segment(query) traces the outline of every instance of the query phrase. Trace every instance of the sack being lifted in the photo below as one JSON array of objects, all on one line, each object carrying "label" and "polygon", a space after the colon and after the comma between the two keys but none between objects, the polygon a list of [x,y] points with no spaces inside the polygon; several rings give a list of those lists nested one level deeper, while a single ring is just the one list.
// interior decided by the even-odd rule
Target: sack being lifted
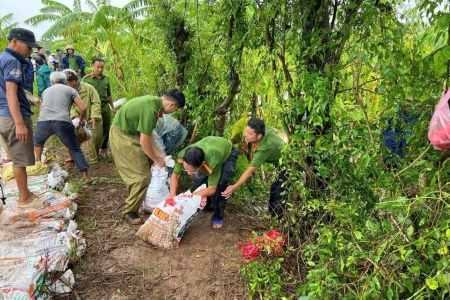
[{"label": "sack being lifted", "polygon": [[155,164],[153,164],[151,168],[151,181],[147,190],[145,198],[142,204],[142,209],[146,212],[152,213],[159,203],[164,201],[169,198],[170,194],[168,183],[168,170],[166,166],[161,167]]},{"label": "sack being lifted", "polygon": [[[167,248],[177,247],[185,231],[190,225],[198,214],[202,211],[205,206],[207,201],[205,197],[194,195],[189,191],[176,196],[172,199],[170,198],[163,202],[159,203],[153,213],[141,227],[136,234],[140,238],[158,247]],[[206,187],[205,183],[196,190],[197,191],[207,188]]]},{"label": "sack being lifted", "polygon": [[444,150],[450,148],[450,110],[448,102],[450,98],[450,89],[445,92],[443,92],[440,100],[436,107],[430,123],[428,134],[428,138],[436,150]]}]

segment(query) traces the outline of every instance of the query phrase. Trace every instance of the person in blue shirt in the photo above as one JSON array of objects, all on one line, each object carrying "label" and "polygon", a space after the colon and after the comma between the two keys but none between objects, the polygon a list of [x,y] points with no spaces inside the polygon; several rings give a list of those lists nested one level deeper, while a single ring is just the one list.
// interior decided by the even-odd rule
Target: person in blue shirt
[{"label": "person in blue shirt", "polygon": [[15,28],[10,31],[7,38],[9,42],[8,46],[0,55],[0,134],[10,151],[13,164],[13,171],[19,192],[18,207],[28,209],[42,208],[45,205],[27,188],[27,178],[26,167],[35,165],[35,157],[34,153],[32,113],[30,105],[25,93],[26,73],[29,63],[25,60],[32,52],[32,48],[38,48],[39,46],[36,42],[34,33],[26,29],[20,28]]}]

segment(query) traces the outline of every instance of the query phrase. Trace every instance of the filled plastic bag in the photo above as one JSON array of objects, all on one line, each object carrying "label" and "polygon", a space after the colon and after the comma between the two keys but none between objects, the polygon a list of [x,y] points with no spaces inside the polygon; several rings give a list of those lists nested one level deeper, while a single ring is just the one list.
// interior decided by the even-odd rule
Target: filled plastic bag
[{"label": "filled plastic bag", "polygon": [[163,155],[167,155],[184,141],[188,133],[186,129],[182,126],[178,120],[168,115],[164,114],[163,116],[159,118],[153,131],[154,136],[156,144],[159,149]]},{"label": "filled plastic bag", "polygon": [[[26,171],[28,176],[41,175],[47,174],[51,171],[48,165],[46,165],[39,161],[38,162],[37,160],[35,165],[26,167]],[[2,175],[4,182],[6,182],[14,178],[14,176],[13,167],[11,163],[10,165],[6,166],[1,169]]]},{"label": "filled plastic bag", "polygon": [[88,125],[88,121],[87,123],[86,121],[84,126],[80,126],[80,121],[78,117],[77,117],[73,119],[72,118],[72,122],[75,127],[75,131],[78,142],[81,144],[86,141],[87,141],[92,137],[92,133]]},{"label": "filled plastic bag", "polygon": [[440,150],[450,149],[450,110],[448,102],[450,98],[450,88],[447,92],[443,92],[440,100],[436,107],[430,123],[428,134],[428,138],[435,149]]},{"label": "filled plastic bag", "polygon": [[[177,247],[185,231],[194,220],[197,215],[203,210],[207,202],[206,197],[194,195],[189,191],[186,192],[158,204],[158,205],[152,214],[140,228],[136,234],[140,238],[158,247],[167,248]],[[197,191],[207,188],[206,187],[205,183],[196,190]]]},{"label": "filled plastic bag", "polygon": [[142,204],[143,210],[151,213],[157,206],[161,202],[165,201],[169,198],[170,194],[169,188],[167,183],[168,181],[168,170],[165,166],[161,167],[153,163],[151,170],[152,175],[151,177],[151,181],[147,190],[146,196]]}]

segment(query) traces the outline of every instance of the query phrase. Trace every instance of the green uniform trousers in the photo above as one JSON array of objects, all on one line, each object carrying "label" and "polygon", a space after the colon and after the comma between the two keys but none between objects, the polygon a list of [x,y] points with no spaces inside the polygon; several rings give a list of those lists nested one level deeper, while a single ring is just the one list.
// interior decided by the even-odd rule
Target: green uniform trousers
[{"label": "green uniform trousers", "polygon": [[94,130],[91,130],[92,134],[92,136],[88,143],[87,153],[89,157],[89,163],[92,164],[98,163],[98,156],[101,144],[102,144],[103,138],[103,124],[102,120],[98,120],[100,121],[96,121],[96,125]]},{"label": "green uniform trousers", "polygon": [[145,197],[151,178],[151,162],[140,145],[139,139],[139,135],[130,135],[123,132],[119,127],[112,125],[110,131],[110,142],[112,154],[119,174],[124,182],[129,193],[128,197],[125,201],[125,206],[122,212],[123,217],[132,212],[137,212]]},{"label": "green uniform trousers", "polygon": [[101,113],[103,125],[103,131],[102,138],[101,149],[107,149],[108,147],[109,135],[111,124],[111,110],[108,102],[102,102],[101,105]]}]

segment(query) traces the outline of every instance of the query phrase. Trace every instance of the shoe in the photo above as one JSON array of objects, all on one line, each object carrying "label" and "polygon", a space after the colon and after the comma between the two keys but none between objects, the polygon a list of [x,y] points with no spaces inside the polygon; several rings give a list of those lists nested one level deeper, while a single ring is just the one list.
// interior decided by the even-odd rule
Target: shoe
[{"label": "shoe", "polygon": [[65,163],[70,164],[68,163],[72,163],[75,161],[71,158],[69,158],[65,160]]},{"label": "shoe", "polygon": [[144,222],[140,216],[137,213],[133,212],[128,214],[127,214],[124,218],[126,222],[132,225],[140,225],[144,223]]},{"label": "shoe", "polygon": [[213,223],[213,227],[214,229],[218,229],[222,228],[223,224],[223,220],[215,220],[211,223]]}]

